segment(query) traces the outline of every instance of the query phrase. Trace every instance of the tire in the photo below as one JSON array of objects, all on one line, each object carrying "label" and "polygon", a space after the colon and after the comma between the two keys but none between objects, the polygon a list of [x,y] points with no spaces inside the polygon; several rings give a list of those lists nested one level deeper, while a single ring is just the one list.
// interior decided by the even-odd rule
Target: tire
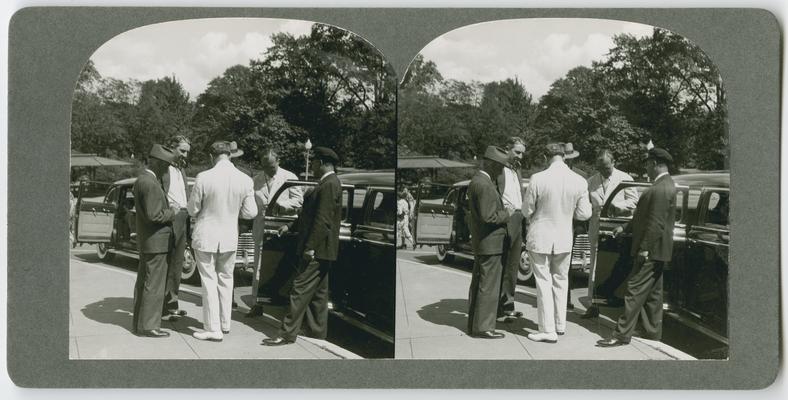
[{"label": "tire", "polygon": [[200,281],[200,276],[196,265],[196,261],[193,254],[193,250],[188,247],[185,249],[183,270],[181,276],[181,282],[195,285],[199,285]]},{"label": "tire", "polygon": [[442,263],[445,262],[449,262],[453,259],[453,255],[449,253],[447,245],[437,245],[436,248],[436,252],[438,260]]},{"label": "tire", "polygon": [[527,250],[523,249],[521,252],[517,279],[521,282],[525,282],[529,280],[533,277],[533,270],[529,255]]},{"label": "tire", "polygon": [[114,258],[115,254],[111,250],[110,252],[109,246],[105,243],[98,243],[96,248],[97,256],[102,262],[106,262],[110,261]]}]

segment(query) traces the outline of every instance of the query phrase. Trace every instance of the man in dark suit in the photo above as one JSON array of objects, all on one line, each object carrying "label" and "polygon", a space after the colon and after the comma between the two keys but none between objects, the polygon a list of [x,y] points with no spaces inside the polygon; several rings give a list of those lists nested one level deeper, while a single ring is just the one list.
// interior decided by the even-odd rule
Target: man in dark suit
[{"label": "man in dark suit", "polygon": [[314,147],[314,159],[311,164],[313,175],[320,178],[318,185],[304,196],[302,211],[294,222],[279,229],[279,236],[291,230],[297,232],[296,252],[301,258],[297,265],[290,295],[289,309],[284,317],[277,337],[264,339],[262,344],[272,346],[294,343],[305,319],[304,333],[308,336],[324,340],[327,335],[328,309],[328,275],[332,262],[337,259],[339,244],[339,232],[341,216],[342,191],[340,182],[334,171],[340,160],[335,152],[325,147]]},{"label": "man in dark suit", "polygon": [[600,347],[627,345],[639,321],[642,328],[643,338],[660,340],[662,335],[663,275],[666,264],[670,262],[672,255],[676,200],[676,190],[675,185],[668,171],[668,165],[673,162],[669,152],[659,148],[651,148],[648,153],[646,164],[649,177],[654,184],[642,194],[637,204],[633,218],[625,227],[617,227],[613,232],[614,237],[623,232],[632,232],[632,241],[631,254],[634,259],[633,270],[628,281],[623,312],[611,337],[597,342]]},{"label": "man in dark suit", "polygon": [[508,159],[505,150],[495,146],[489,146],[486,150],[481,165],[481,169],[473,176],[468,189],[468,200],[470,211],[472,245],[474,253],[474,265],[469,293],[468,334],[473,337],[489,339],[504,338],[504,333],[494,331],[501,285],[502,267],[501,257],[507,226],[510,216],[504,207],[501,197],[495,183]]},{"label": "man in dark suit", "polygon": [[160,179],[167,171],[168,165],[175,162],[175,155],[168,149],[155,143],[151,151],[147,167],[138,177],[133,187],[136,212],[137,239],[139,254],[139,263],[134,296],[133,329],[136,335],[148,337],[167,337],[170,333],[160,330],[165,285],[168,265],[168,254],[170,250],[172,230],[171,223],[179,208],[169,206]]},{"label": "man in dark suit", "polygon": [[497,321],[504,322],[510,322],[523,315],[520,311],[515,311],[515,294],[523,242],[522,237],[522,226],[523,218],[521,210],[523,198],[520,170],[521,161],[525,150],[525,145],[523,139],[519,137],[511,137],[507,143],[507,162],[497,180],[497,185],[500,192],[503,205],[510,217],[506,229],[506,233],[503,245],[502,262],[503,268],[499,301],[497,313]]},{"label": "man in dark suit", "polygon": [[[170,206],[175,207],[179,210],[172,221],[173,243],[168,256],[168,268],[165,289],[165,295],[162,314],[162,320],[176,320],[180,317],[186,315],[186,311],[179,308],[178,296],[182,273],[184,269],[189,218],[187,207],[188,202],[186,176],[183,168],[191,148],[190,140],[182,135],[177,135],[170,142],[170,147],[175,155],[175,162],[168,167],[167,171],[162,177],[163,186]],[[187,267],[195,268],[195,263],[191,262]]]}]

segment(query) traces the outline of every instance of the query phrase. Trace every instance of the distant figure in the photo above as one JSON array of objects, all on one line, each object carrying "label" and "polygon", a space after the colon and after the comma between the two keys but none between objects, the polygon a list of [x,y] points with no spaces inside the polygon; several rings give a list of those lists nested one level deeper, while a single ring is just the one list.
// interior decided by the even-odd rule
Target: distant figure
[{"label": "distant figure", "polygon": [[407,194],[404,189],[398,193],[399,199],[397,202],[397,247],[400,249],[406,249],[409,245],[415,248],[415,246],[410,229],[410,222],[411,208],[407,198]]},{"label": "distant figure", "polygon": [[152,337],[169,337],[169,333],[160,329],[164,299],[172,230],[171,223],[180,209],[176,206],[169,206],[160,179],[166,172],[169,165],[176,162],[176,156],[172,151],[158,144],[154,144],[150,153],[147,165],[137,178],[132,189],[134,197],[136,212],[137,242],[139,253],[139,263],[134,292],[133,330],[137,336]]},{"label": "distant figure", "polygon": [[653,340],[662,340],[663,284],[663,271],[672,258],[676,202],[676,188],[667,168],[673,161],[672,157],[665,149],[653,148],[648,151],[646,167],[653,184],[640,197],[632,220],[624,227],[619,226],[612,231],[614,237],[623,232],[632,232],[631,254],[635,259],[632,271],[629,278],[624,303],[624,311],[619,318],[612,336],[597,342],[600,347],[611,347],[629,344],[637,324],[641,326],[642,337]]},{"label": "distant figure", "polygon": [[290,302],[289,307],[283,319],[277,337],[263,339],[263,345],[276,346],[294,343],[302,330],[306,336],[322,339],[327,337],[328,311],[328,282],[331,265],[337,258],[339,247],[339,233],[342,210],[342,191],[341,184],[334,170],[339,165],[339,158],[333,150],[323,147],[315,147],[313,151],[314,159],[311,163],[312,171],[315,177],[320,177],[317,186],[305,195],[302,209],[297,219],[290,224],[282,226],[279,231],[280,235],[292,230],[297,232],[296,252],[301,258],[296,268],[296,274],[290,294]]},{"label": "distant figure", "polygon": [[257,215],[257,207],[254,200],[252,179],[234,166],[229,159],[231,152],[230,142],[220,141],[211,145],[211,157],[215,164],[212,168],[197,175],[188,203],[188,212],[195,220],[192,243],[202,283],[203,319],[203,331],[192,334],[198,340],[222,341],[223,335],[230,332],[233,285],[233,276],[238,238],[238,218],[251,219]]},{"label": "distant figure", "polygon": [[502,265],[501,259],[509,214],[505,209],[495,183],[508,159],[506,152],[499,147],[489,146],[486,150],[478,172],[472,178],[467,191],[470,211],[470,224],[472,244],[474,255],[474,264],[469,292],[468,333],[472,338],[497,339],[503,338],[504,334],[495,330],[496,318],[501,287]]},{"label": "distant figure", "polygon": [[564,146],[560,143],[551,143],[546,146],[546,160],[549,168],[533,175],[526,191],[522,214],[530,221],[526,244],[533,267],[537,290],[538,332],[528,334],[528,338],[534,341],[556,343],[558,335],[563,335],[566,327],[566,306],[568,286],[568,273],[570,266],[572,243],[572,219],[587,220],[591,215],[591,206],[589,201],[586,182],[581,176],[571,171],[564,161]]}]

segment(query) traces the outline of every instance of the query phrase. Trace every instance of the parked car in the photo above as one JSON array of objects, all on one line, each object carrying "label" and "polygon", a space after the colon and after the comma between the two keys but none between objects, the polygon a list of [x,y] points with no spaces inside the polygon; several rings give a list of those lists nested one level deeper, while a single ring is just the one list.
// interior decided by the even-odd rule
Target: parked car
[{"label": "parked car", "polygon": [[[357,172],[337,175],[342,183],[343,197],[338,260],[332,265],[329,282],[329,294],[331,313],[393,344],[396,276],[395,261],[395,228],[396,220],[395,177],[394,172]],[[293,264],[297,258],[295,254],[295,233],[289,233],[278,238],[277,234],[278,228],[295,220],[298,210],[285,210],[276,207],[266,210],[264,243],[262,248],[259,284],[266,284],[279,268],[294,268]],[[282,192],[295,186],[306,192],[316,186],[317,182],[295,181],[286,181],[270,201],[274,205]],[[289,294],[290,282],[275,289],[281,297]]]},{"label": "parked car", "polygon": [[[103,261],[110,261],[117,253],[138,259],[138,251],[136,237],[136,211],[132,189],[137,177],[119,180],[111,184],[97,182],[83,181],[80,186],[76,209],[76,244],[96,244],[98,258]],[[251,230],[251,221],[239,220],[239,236],[236,257],[236,268],[248,268],[253,264],[254,246]],[[183,282],[195,284],[199,283],[199,278],[192,249],[187,241],[184,257],[184,271],[181,278]],[[187,178],[187,196],[194,183],[194,178]],[[95,196],[97,188],[108,187],[102,196]]]},{"label": "parked car", "polygon": [[[417,190],[416,223],[414,235],[416,244],[435,245],[437,257],[440,262],[450,262],[454,255],[473,257],[473,251],[471,242],[470,219],[467,191],[470,180],[465,180],[454,184],[450,186],[437,184],[421,184]],[[590,246],[587,233],[575,234],[571,262],[571,269],[588,273],[590,263]],[[520,266],[518,272],[518,280],[527,281],[533,276],[533,272],[524,242],[520,255]],[[522,179],[521,183],[524,190],[528,187],[529,179]],[[523,222],[523,239],[525,240],[527,228],[527,224]]]},{"label": "parked car", "polygon": [[[728,260],[730,225],[729,220],[729,172],[715,172],[680,175],[672,177],[677,187],[676,212],[673,257],[663,276],[664,286],[664,307],[668,316],[728,346]],[[614,239],[611,234],[612,230],[632,220],[632,213],[622,214],[613,210],[611,204],[617,196],[623,196],[623,189],[634,188],[641,193],[651,185],[647,183],[622,182],[611,194],[600,213],[597,266],[592,274],[592,291],[608,277],[619,257],[628,257],[631,246],[631,235],[623,234]],[[604,305],[605,299],[592,292],[592,302]],[[615,291],[620,298],[624,296],[626,282]]]}]

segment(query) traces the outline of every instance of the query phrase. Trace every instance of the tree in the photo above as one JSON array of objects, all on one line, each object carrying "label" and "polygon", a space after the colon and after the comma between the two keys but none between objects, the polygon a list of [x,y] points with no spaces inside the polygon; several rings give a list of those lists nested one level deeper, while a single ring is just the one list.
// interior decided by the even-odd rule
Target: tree
[{"label": "tree", "polygon": [[153,143],[166,143],[172,136],[181,135],[191,136],[191,120],[194,112],[194,108],[181,84],[173,77],[166,77],[161,79],[149,80],[142,83],[133,121],[130,130],[132,148],[135,155],[147,155],[151,148]]}]

